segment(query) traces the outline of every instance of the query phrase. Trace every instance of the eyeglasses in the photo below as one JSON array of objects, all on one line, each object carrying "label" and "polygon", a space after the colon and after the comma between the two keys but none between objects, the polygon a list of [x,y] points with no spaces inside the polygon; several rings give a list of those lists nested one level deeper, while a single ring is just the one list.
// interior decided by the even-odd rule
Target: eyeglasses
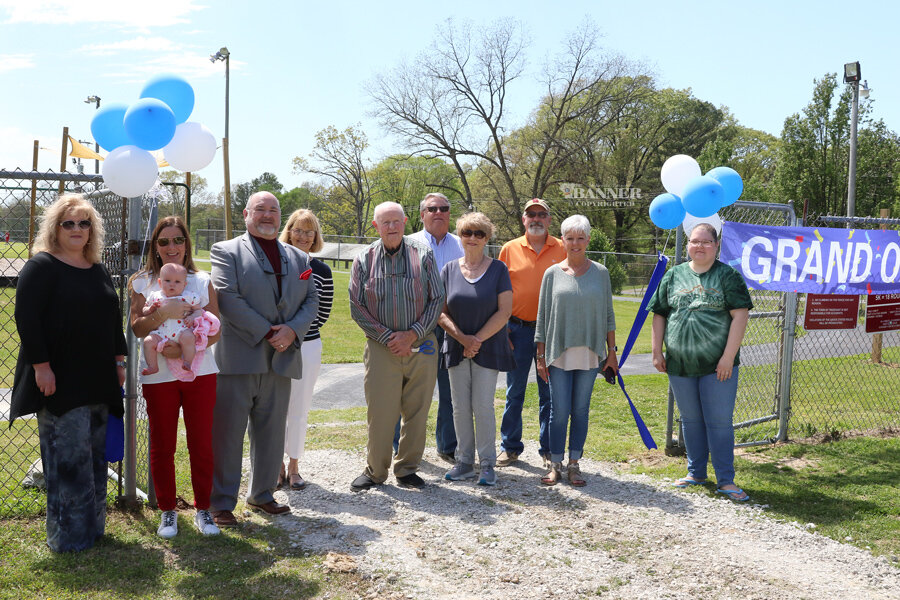
[{"label": "eyeglasses", "polygon": [[165,238],[163,237],[157,238],[157,245],[161,247],[166,247],[171,242],[179,246],[185,244],[186,238],[182,236],[178,236],[171,238]]},{"label": "eyeglasses", "polygon": [[702,247],[706,248],[715,245],[716,241],[706,240],[691,240],[687,243],[692,247]]},{"label": "eyeglasses", "polygon": [[311,230],[313,229],[308,230],[297,228],[291,230],[291,233],[298,236],[315,236],[317,230]]},{"label": "eyeglasses", "polygon": [[526,217],[534,219],[535,218],[545,218],[549,216],[549,213],[544,211],[539,211],[541,212],[526,212],[525,215]]},{"label": "eyeglasses", "polygon": [[449,212],[450,208],[449,206],[441,206],[437,207],[433,206],[428,206],[425,210],[430,213],[440,212],[443,213]]},{"label": "eyeglasses", "polygon": [[478,239],[483,239],[486,237],[486,233],[481,230],[477,230],[465,229],[459,232],[460,237],[469,237],[473,236]]},{"label": "eyeglasses", "polygon": [[90,220],[81,220],[79,221],[67,220],[60,223],[60,226],[64,229],[69,231],[73,230],[77,226],[79,229],[84,230],[91,228],[92,224]]}]

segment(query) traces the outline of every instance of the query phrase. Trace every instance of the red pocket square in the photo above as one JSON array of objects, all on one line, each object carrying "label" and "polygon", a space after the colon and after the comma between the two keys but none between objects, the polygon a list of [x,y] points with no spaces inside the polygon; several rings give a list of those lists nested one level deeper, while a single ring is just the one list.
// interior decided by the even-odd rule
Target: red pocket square
[{"label": "red pocket square", "polygon": [[312,269],[310,268],[300,274],[299,277],[300,280],[308,280],[312,273]]}]

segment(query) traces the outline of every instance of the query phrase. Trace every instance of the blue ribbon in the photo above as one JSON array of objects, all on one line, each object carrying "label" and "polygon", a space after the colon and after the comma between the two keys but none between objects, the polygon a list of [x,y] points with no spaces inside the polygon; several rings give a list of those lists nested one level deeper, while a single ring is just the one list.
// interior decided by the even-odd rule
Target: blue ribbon
[{"label": "blue ribbon", "polygon": [[658,253],[658,261],[649,281],[627,341],[621,355],[617,376],[619,385],[628,401],[635,422],[645,446],[649,449],[654,449],[658,447],[626,390],[621,373],[621,369],[629,355],[630,351],[637,339],[648,313],[647,307],[651,298],[655,292],[665,272],[668,260],[662,253]]}]

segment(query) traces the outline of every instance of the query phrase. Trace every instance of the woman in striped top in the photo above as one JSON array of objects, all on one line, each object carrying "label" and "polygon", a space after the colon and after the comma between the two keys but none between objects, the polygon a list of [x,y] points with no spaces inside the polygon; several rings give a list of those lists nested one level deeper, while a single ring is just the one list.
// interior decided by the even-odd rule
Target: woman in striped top
[{"label": "woman in striped top", "polygon": [[[323,261],[311,257],[312,274],[319,298],[318,315],[311,325],[301,345],[302,379],[292,381],[290,400],[286,423],[285,452],[289,458],[287,469],[282,465],[279,487],[289,484],[291,490],[303,489],[306,483],[299,473],[298,461],[303,457],[307,426],[307,419],[311,404],[315,383],[321,367],[322,344],[320,336],[320,329],[329,317],[333,301],[333,282],[331,270]],[[279,239],[307,253],[320,251],[323,246],[320,224],[313,212],[307,209],[299,209],[291,214]]]}]

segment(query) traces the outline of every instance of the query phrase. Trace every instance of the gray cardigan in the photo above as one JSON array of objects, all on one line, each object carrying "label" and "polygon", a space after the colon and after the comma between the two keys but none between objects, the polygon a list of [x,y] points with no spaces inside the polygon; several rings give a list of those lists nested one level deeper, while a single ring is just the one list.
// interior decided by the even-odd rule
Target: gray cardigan
[{"label": "gray cardigan", "polygon": [[610,277],[607,268],[592,261],[587,273],[577,277],[565,273],[559,265],[553,265],[544,272],[541,286],[534,342],[545,342],[545,363],[550,366],[567,348],[586,346],[595,351],[602,365],[607,356],[606,338],[608,331],[615,331],[615,317],[613,308]]}]

